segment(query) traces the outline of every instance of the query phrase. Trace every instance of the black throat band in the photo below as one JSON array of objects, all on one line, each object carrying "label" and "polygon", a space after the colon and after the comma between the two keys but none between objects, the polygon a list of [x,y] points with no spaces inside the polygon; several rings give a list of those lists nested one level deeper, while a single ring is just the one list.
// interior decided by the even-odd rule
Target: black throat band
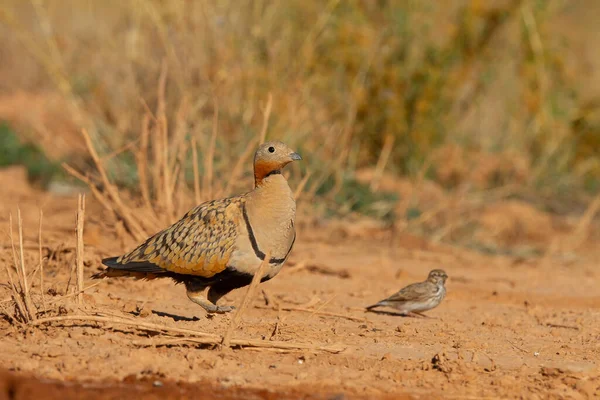
[{"label": "black throat band", "polygon": [[273,175],[281,175],[281,170],[274,170],[270,172],[265,175],[265,178],[270,176]]}]

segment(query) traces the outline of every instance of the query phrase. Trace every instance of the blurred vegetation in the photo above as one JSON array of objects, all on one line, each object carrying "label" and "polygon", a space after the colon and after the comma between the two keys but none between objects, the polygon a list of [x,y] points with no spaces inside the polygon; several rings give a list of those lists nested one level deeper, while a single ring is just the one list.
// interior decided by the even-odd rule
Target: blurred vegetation
[{"label": "blurred vegetation", "polygon": [[[272,111],[268,121],[267,138],[281,139],[300,149],[305,161],[292,169],[292,179],[311,173],[305,190],[329,200],[330,212],[357,212],[389,218],[397,196],[379,193],[353,179],[354,171],[379,163],[386,138],[393,144],[384,171],[411,177],[423,175],[449,189],[472,183],[481,190],[514,183],[557,194],[569,190],[598,190],[600,180],[600,124],[588,118],[599,110],[595,103],[583,104],[564,59],[566,43],[550,27],[552,18],[565,3],[557,0],[457,1],[410,0],[252,1],[87,1],[77,0],[24,2],[7,0],[0,14],[0,33],[5,63],[0,76],[19,65],[20,76],[4,81],[2,89],[57,90],[66,98],[67,110],[78,124],[88,129],[101,156],[117,152],[110,160],[109,171],[121,185],[135,187],[138,179],[131,144],[136,147],[145,114],[164,106],[171,138],[180,130],[197,141],[199,171],[204,174],[215,114],[218,127],[213,167],[216,178],[226,179],[230,167],[260,133],[268,97],[272,96]],[[164,66],[166,71],[165,104],[159,104],[159,77]],[[182,164],[191,186],[191,150]],[[247,188],[252,179],[240,180],[231,190]],[[417,218],[422,210],[411,208],[409,214]],[[247,165],[243,175],[251,174]]]},{"label": "blurred vegetation", "polygon": [[50,161],[39,147],[33,144],[27,143],[21,143],[16,133],[10,127],[7,123],[0,121],[0,167],[15,165],[23,165],[27,170],[28,178],[30,182],[39,184],[43,187],[47,187],[52,179],[62,174],[62,169],[59,164]]}]

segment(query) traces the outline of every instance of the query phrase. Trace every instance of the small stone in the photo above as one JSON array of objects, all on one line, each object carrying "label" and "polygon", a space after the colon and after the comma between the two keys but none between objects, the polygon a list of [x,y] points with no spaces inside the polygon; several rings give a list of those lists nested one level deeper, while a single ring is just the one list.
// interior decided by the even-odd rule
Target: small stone
[{"label": "small stone", "polygon": [[140,310],[139,308],[139,316],[143,318],[146,318],[152,314],[151,308],[142,306]]},{"label": "small stone", "polygon": [[124,304],[122,308],[123,312],[128,313],[134,314],[137,313],[137,306],[135,302],[129,301]]}]

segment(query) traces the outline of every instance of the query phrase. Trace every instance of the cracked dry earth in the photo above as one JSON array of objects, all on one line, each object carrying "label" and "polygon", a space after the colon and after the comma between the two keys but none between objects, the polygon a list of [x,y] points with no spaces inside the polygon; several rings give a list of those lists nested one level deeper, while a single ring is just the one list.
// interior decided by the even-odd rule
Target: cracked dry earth
[{"label": "cracked dry earth", "polygon": [[[4,320],[0,320],[0,365],[7,373],[0,376],[0,398],[123,398],[197,398],[243,399],[306,398],[563,398],[582,399],[600,396],[600,251],[592,245],[571,256],[528,259],[488,255],[435,243],[403,233],[392,240],[386,231],[342,223],[317,227],[302,224],[290,262],[274,280],[261,285],[234,336],[240,338],[341,347],[340,353],[249,348],[222,350],[180,340],[166,335],[114,324],[65,321],[23,329]],[[136,282],[128,279],[103,281],[86,292],[84,310],[76,311],[72,300],[56,300],[65,292],[74,255],[74,224],[77,199],[42,194],[14,177],[0,203],[0,225],[5,232],[8,228],[8,214],[20,207],[23,215],[27,266],[35,267],[39,207],[44,208],[44,253],[51,257],[45,270],[48,302],[55,301],[50,315],[97,312],[152,323],[223,335],[232,315],[205,316],[200,308],[186,299],[184,288],[167,281]],[[430,319],[406,318],[384,313],[366,313],[360,309],[412,282],[424,279],[430,269],[442,267],[448,272],[448,295],[440,307],[429,312]],[[86,277],[98,271],[100,257],[117,253],[134,243],[119,239],[114,230],[101,223],[104,211],[89,199],[86,226]],[[12,263],[12,254],[4,233],[0,250],[0,283],[8,282],[4,265]],[[245,293],[242,288],[225,297],[226,302],[237,304]],[[9,298],[8,287],[0,285],[0,301]],[[38,280],[33,281],[33,293],[39,293]],[[300,308],[319,312],[286,310]]]}]

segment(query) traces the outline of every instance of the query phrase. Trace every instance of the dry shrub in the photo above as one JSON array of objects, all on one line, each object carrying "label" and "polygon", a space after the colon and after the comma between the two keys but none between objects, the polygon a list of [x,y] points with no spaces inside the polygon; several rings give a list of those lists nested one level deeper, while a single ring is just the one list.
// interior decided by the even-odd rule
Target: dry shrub
[{"label": "dry shrub", "polygon": [[531,172],[530,161],[521,154],[514,152],[493,153],[481,151],[469,150],[456,145],[447,145],[435,150],[431,156],[434,161],[431,173],[435,176],[436,181],[448,188],[453,188],[461,185],[470,184],[476,189],[482,190],[509,184],[518,185],[526,184]]},{"label": "dry shrub", "polygon": [[500,245],[508,247],[527,244],[542,244],[547,246],[556,233],[551,216],[538,210],[534,207],[520,201],[513,200],[491,205],[486,207],[478,218],[478,222],[481,228],[476,235],[477,240],[484,242],[493,242]]},{"label": "dry shrub", "polygon": [[[552,29],[553,17],[561,11],[560,1],[533,3],[521,0],[496,2],[458,1],[442,5],[430,2],[308,2],[297,0],[285,2],[191,2],[187,1],[103,2],[82,3],[76,0],[25,2],[10,0],[0,13],[0,29],[5,58],[0,70],[5,88],[41,89],[60,94],[76,126],[86,127],[101,158],[125,147],[139,138],[145,116],[162,102],[167,126],[177,125],[185,102],[184,131],[197,137],[199,165],[204,166],[211,137],[213,117],[219,109],[219,133],[215,143],[214,176],[226,180],[226,168],[243,153],[263,125],[264,108],[270,95],[273,100],[268,137],[283,139],[307,154],[313,176],[306,190],[314,193],[330,176],[336,180],[336,190],[355,169],[376,163],[389,137],[394,141],[385,167],[395,173],[418,174],[434,149],[452,143],[486,153],[516,154],[531,165],[527,183],[575,184],[593,169],[572,167],[586,164],[593,157],[578,148],[577,127],[571,123],[579,107],[569,77],[577,76],[561,61],[568,52]],[[169,72],[162,100],[155,86],[166,62]],[[135,170],[130,164],[119,167],[119,175],[132,175],[125,183],[136,181]],[[38,85],[26,85],[13,71],[19,71]],[[116,157],[113,164],[127,164],[125,157]]]}]

